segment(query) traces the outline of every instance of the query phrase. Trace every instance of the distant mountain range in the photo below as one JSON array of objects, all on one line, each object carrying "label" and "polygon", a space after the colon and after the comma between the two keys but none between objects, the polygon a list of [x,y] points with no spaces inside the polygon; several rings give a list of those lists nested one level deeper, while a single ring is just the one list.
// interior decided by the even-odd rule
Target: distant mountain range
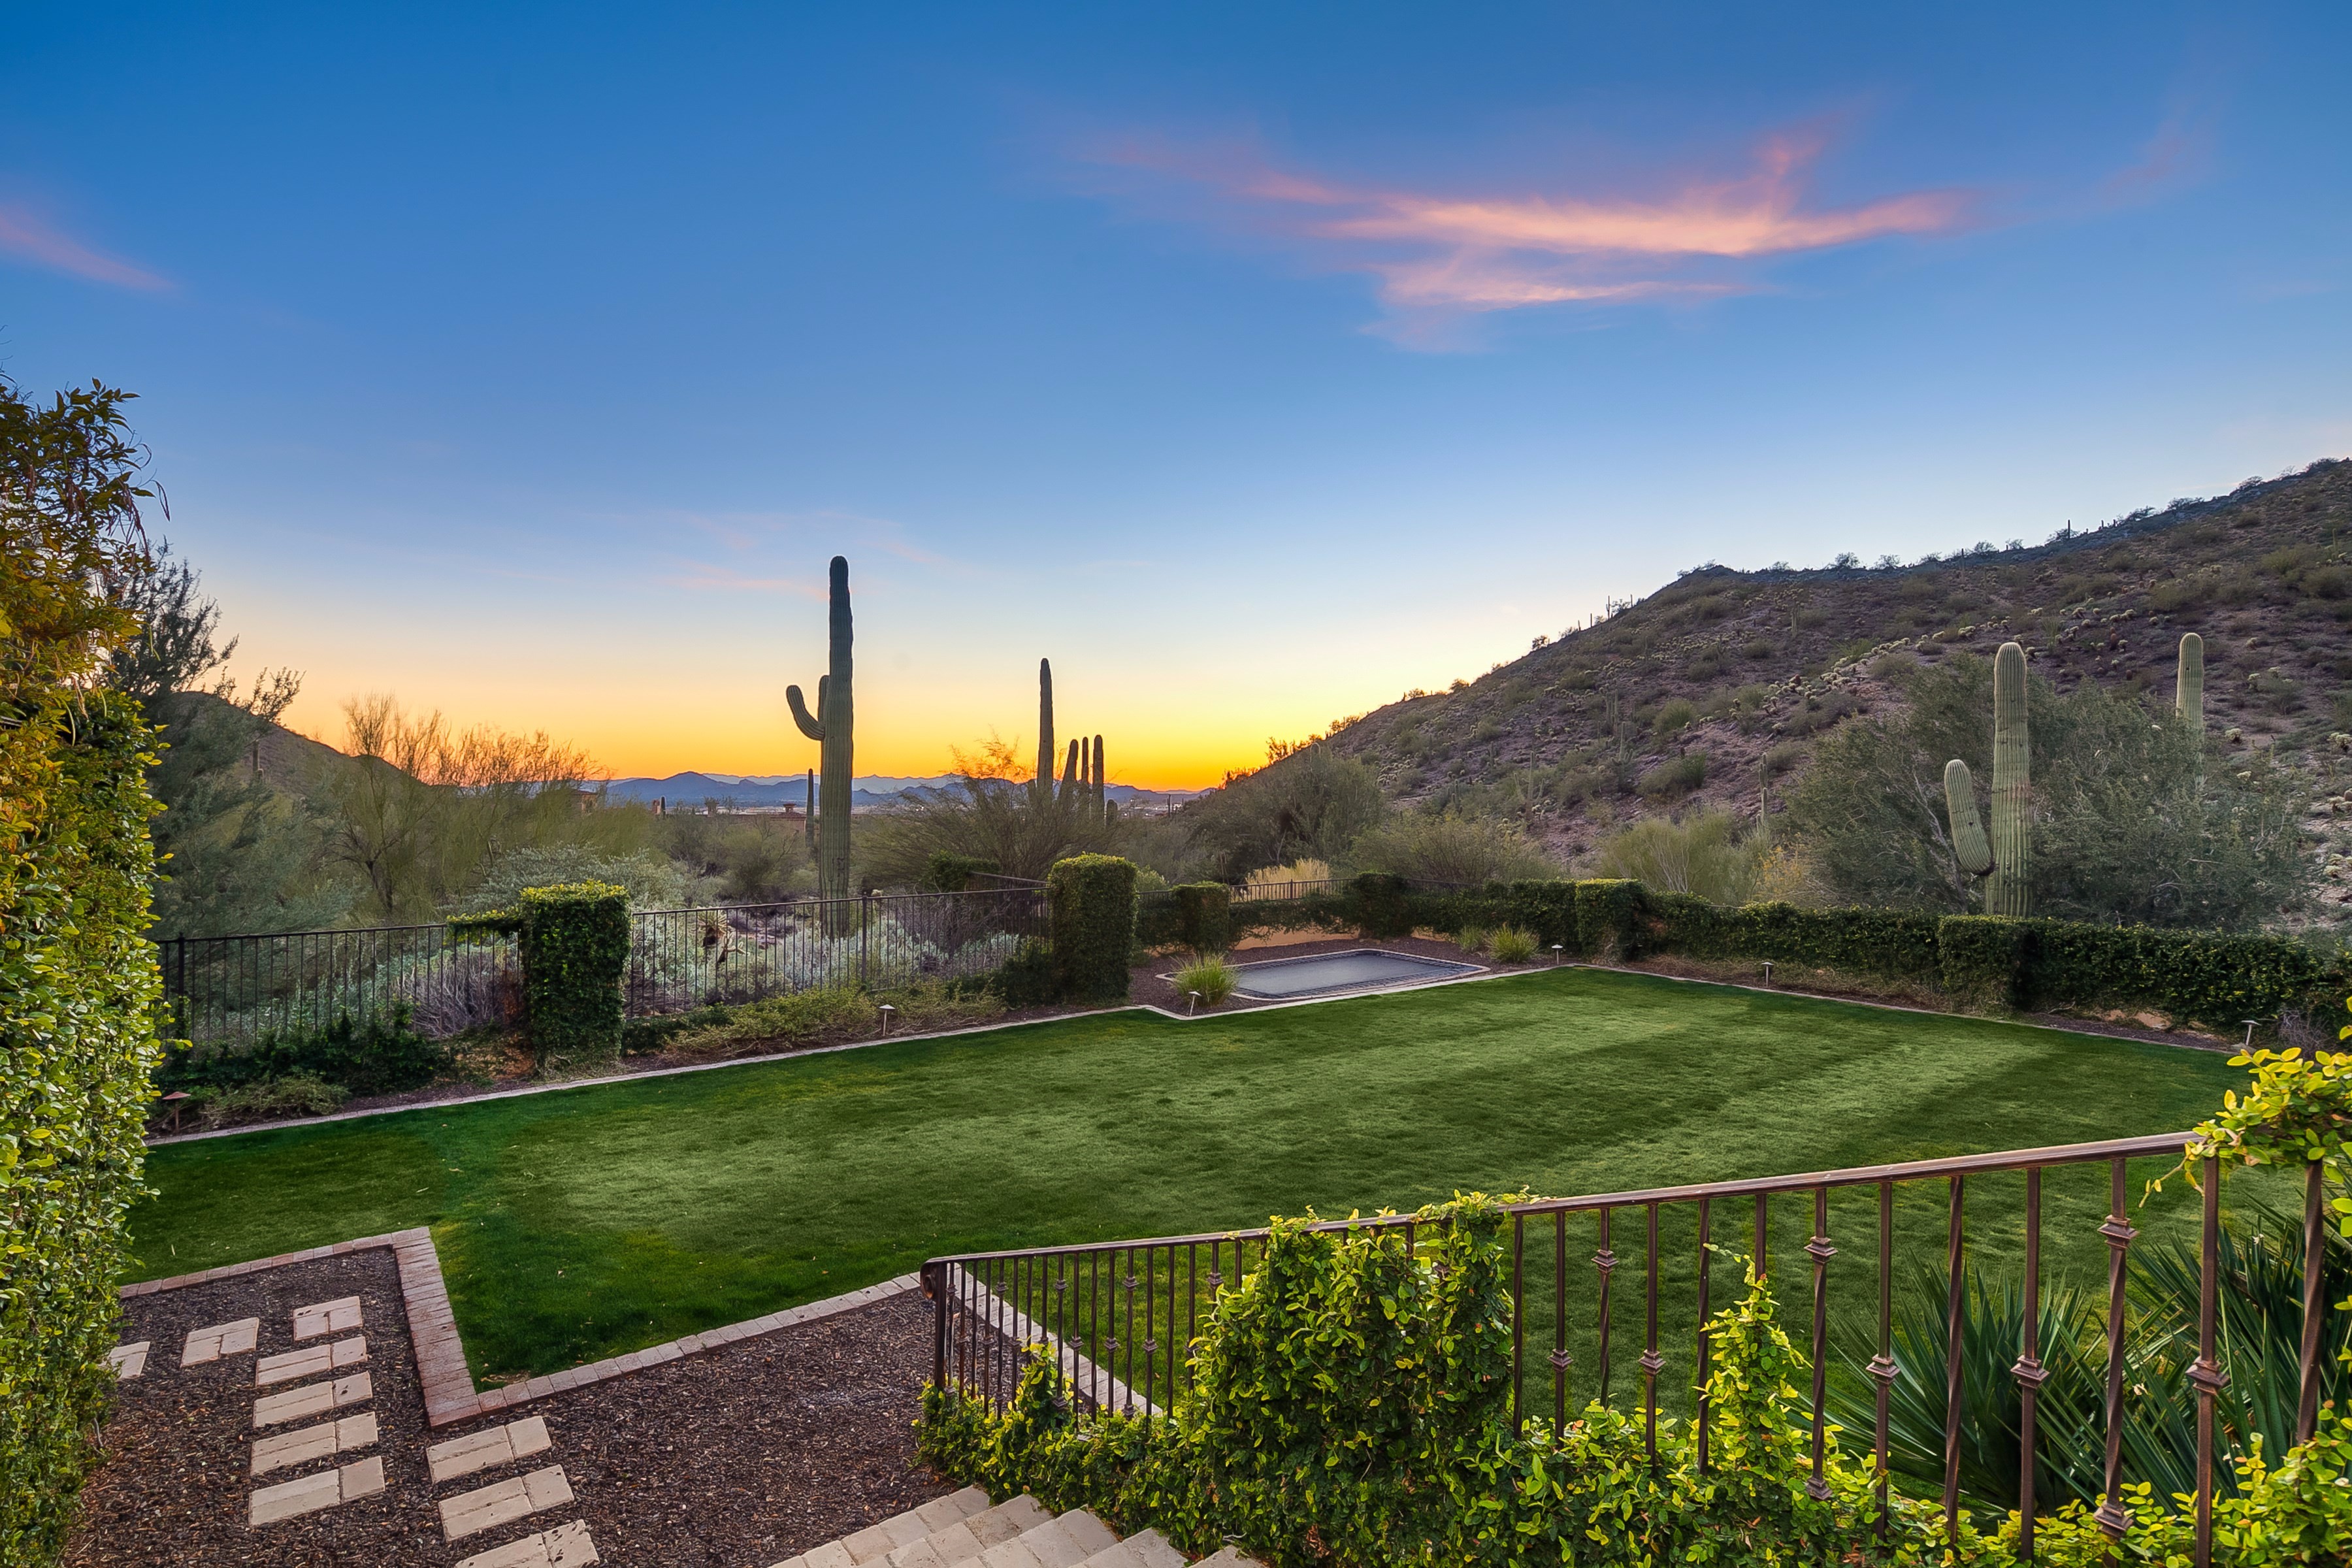
[{"label": "distant mountain range", "polygon": [[[604,787],[609,799],[635,802],[667,801],[672,807],[697,806],[712,800],[745,806],[803,805],[806,793],[806,775],[738,775],[688,771],[661,778],[636,777],[613,780]],[[853,805],[856,807],[879,807],[901,803],[905,797],[953,785],[959,776],[908,777],[859,774],[853,779]],[[1115,803],[1169,803],[1192,798],[1198,791],[1154,791],[1112,783],[1105,793]]]}]

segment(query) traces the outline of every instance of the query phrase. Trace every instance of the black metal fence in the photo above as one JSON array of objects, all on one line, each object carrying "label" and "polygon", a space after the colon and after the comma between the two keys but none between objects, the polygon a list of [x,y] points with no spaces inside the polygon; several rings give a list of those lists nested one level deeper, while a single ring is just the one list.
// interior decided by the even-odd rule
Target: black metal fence
[{"label": "black metal fence", "polygon": [[[2143,1178],[2179,1163],[2184,1133],[1801,1174],[1508,1205],[1511,1408],[1519,1420],[1560,1429],[1592,1399],[1640,1414],[1654,1459],[1661,1415],[1690,1421],[1700,1468],[1709,1463],[1709,1342],[1698,1327],[1745,1289],[1723,1247],[1747,1253],[1769,1280],[1791,1252],[1811,1300],[1809,1331],[1789,1326],[1811,1363],[1811,1488],[1827,1497],[1821,1459],[1831,1426],[1872,1430],[1882,1516],[1890,1482],[1890,1444],[1910,1445],[1907,1493],[1940,1494],[1948,1531],[1960,1516],[1970,1269],[2016,1269],[2023,1312],[1996,1349],[2016,1387],[2019,1458],[2010,1505],[2050,1510],[2051,1429],[2078,1448],[2066,1468],[2105,1531],[2120,1540],[2133,1525],[2120,1485],[2147,1476],[2125,1460],[2126,1378],[2139,1399],[2160,1369],[2148,1338],[2193,1346],[2170,1370],[2195,1400],[2194,1481],[2199,1563],[2209,1563],[2217,1460],[2216,1401],[2234,1375],[2280,1385],[2272,1455],[2314,1432],[2323,1371],[2346,1341],[2344,1313],[2329,1327],[2321,1169],[2313,1165],[2303,1195],[2300,1347],[2266,1370],[2242,1364],[2250,1349],[2235,1332],[2225,1351],[2217,1329],[2223,1245],[2217,1163],[2203,1163],[2201,1220],[2177,1204],[2142,1220],[2173,1228],[2168,1246],[2193,1248],[2194,1323],[2126,1310],[2136,1228],[2130,1162]],[[1044,1344],[1085,1402],[1156,1417],[1192,1384],[1192,1347],[1217,1298],[1263,1260],[1269,1232],[1251,1230],[934,1258],[921,1276],[935,1306],[934,1381],[1002,1405],[1018,1384],[1024,1344]],[[2078,1405],[2037,1415],[2058,1308],[2050,1276],[2067,1268],[2106,1280],[2103,1304],[2069,1297],[2105,1345],[2104,1383]],[[1943,1352],[1896,1339],[1896,1284],[1907,1272],[1948,1293],[1937,1306]],[[1416,1219],[1398,1215],[1332,1222],[1313,1228],[1380,1233],[1416,1259]],[[1832,1369],[1843,1373],[1849,1419],[1832,1415]],[[1859,1238],[1875,1264],[1835,1261]],[[1898,1437],[1895,1411],[1916,1416]],[[2019,1545],[2032,1557],[2031,1522]]]},{"label": "black metal fence", "polygon": [[[1023,939],[1046,933],[1045,895],[1041,888],[1008,887],[954,893],[874,894],[854,899],[634,912],[625,999],[628,1017],[651,1016],[830,986],[888,986],[988,973],[1003,964]],[[206,1049],[240,1049],[268,1037],[320,1033],[342,1019],[359,1025],[404,1013],[416,1031],[436,1039],[517,1019],[520,1003],[520,959],[511,938],[431,924],[393,928],[171,939],[159,945],[172,1033]]]}]

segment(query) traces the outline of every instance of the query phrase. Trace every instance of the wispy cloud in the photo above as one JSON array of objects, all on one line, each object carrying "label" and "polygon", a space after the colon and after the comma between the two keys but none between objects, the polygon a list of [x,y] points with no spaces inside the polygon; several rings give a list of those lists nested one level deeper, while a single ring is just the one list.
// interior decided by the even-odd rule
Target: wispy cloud
[{"label": "wispy cloud", "polygon": [[1327,179],[1279,166],[1254,142],[1186,143],[1164,136],[1135,135],[1098,140],[1078,151],[1080,161],[1124,179],[1115,191],[1149,202],[1176,191],[1208,199],[1179,215],[1274,238],[1297,249],[1316,267],[1375,277],[1391,335],[1427,346],[1446,320],[1531,307],[1715,297],[1760,288],[1754,265],[1770,258],[1830,249],[1887,237],[1945,233],[1967,221],[1971,197],[1958,190],[1908,191],[1847,206],[1810,205],[1807,178],[1829,140],[1816,128],[1782,132],[1761,141],[1744,173],[1727,177],[1687,177],[1635,194],[1566,189],[1503,195],[1419,190]]},{"label": "wispy cloud", "polygon": [[0,203],[0,252],[55,271],[89,280],[145,291],[166,291],[173,286],[164,278],[128,262],[106,255],[72,237],[30,208],[17,203]]}]

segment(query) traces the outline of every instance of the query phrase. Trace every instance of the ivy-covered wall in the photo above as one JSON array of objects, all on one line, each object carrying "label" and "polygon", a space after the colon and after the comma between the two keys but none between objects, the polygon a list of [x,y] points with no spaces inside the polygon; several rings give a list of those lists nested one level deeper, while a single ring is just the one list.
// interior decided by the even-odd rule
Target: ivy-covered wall
[{"label": "ivy-covered wall", "polygon": [[542,1071],[617,1061],[621,1049],[624,1021],[624,990],[630,937],[626,890],[616,885],[593,881],[523,889],[513,907],[450,922],[452,931],[494,931],[516,935],[521,962],[527,1028],[534,1058]]},{"label": "ivy-covered wall", "polygon": [[1077,1001],[1116,1001],[1127,999],[1136,925],[1135,866],[1120,858],[1091,854],[1067,858],[1053,865],[1047,876],[1052,960],[1058,990],[1063,998]]}]

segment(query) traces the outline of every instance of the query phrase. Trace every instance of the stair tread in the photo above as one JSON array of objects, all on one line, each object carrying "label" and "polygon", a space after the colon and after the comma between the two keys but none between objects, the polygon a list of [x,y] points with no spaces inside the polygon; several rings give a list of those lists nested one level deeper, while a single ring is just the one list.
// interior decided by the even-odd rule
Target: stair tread
[{"label": "stair tread", "polygon": [[969,1516],[931,1533],[892,1549],[884,1559],[886,1568],[951,1568],[982,1557],[987,1551],[1050,1521],[1051,1517],[1033,1497],[1024,1494]]},{"label": "stair tread", "polygon": [[1146,1529],[1085,1560],[1084,1568],[1185,1568],[1187,1559],[1156,1530]]},{"label": "stair tread", "polygon": [[1078,1509],[1045,1521],[1013,1539],[992,1547],[980,1557],[980,1568],[1075,1568],[1118,1542],[1117,1535],[1088,1511]]}]

